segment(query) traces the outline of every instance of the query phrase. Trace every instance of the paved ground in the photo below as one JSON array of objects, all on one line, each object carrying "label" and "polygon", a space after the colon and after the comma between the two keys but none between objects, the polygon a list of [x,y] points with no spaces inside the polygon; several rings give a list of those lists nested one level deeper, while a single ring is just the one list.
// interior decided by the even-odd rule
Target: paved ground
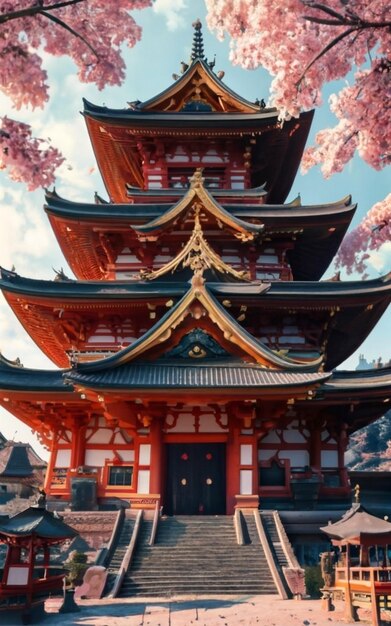
[{"label": "paved ground", "polygon": [[[343,603],[337,603],[335,612],[329,613],[322,611],[319,600],[283,601],[272,596],[236,597],[221,597],[198,599],[189,597],[168,600],[164,599],[109,600],[105,599],[99,601],[85,600],[80,602],[80,612],[71,614],[58,614],[58,601],[47,602],[47,609],[50,613],[44,622],[45,626],[124,626],[346,626],[347,622],[343,621]],[[360,616],[363,621],[370,622],[369,613]],[[2,621],[0,626],[8,626]]]}]

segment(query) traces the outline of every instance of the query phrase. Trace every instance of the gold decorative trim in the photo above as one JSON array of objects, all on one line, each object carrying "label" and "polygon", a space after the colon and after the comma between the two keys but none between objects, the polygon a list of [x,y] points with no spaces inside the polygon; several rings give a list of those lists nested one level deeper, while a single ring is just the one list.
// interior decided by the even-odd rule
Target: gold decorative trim
[{"label": "gold decorative trim", "polygon": [[174,272],[181,264],[183,268],[189,267],[194,273],[202,275],[205,270],[215,268],[219,273],[228,274],[238,280],[247,281],[251,280],[249,273],[246,271],[238,271],[233,268],[222,260],[220,256],[213,250],[205,238],[202,229],[199,216],[201,210],[199,204],[194,205],[194,228],[191,236],[187,243],[178,254],[178,255],[158,270],[148,272],[145,270],[140,271],[140,278],[148,280],[153,280],[162,276],[169,272]]},{"label": "gold decorative trim", "polygon": [[212,215],[217,222],[220,229],[224,225],[233,230],[235,237],[244,242],[252,241],[258,235],[262,232],[264,228],[263,224],[253,224],[234,217],[227,211],[221,205],[209,192],[204,186],[204,179],[202,175],[203,168],[197,168],[190,180],[190,188],[183,197],[169,210],[161,216],[142,226],[132,225],[132,227],[139,235],[144,235],[147,240],[150,237],[153,231],[160,230],[168,227],[168,225],[174,223],[182,214],[184,219],[192,208],[199,207],[199,216],[203,210]]}]

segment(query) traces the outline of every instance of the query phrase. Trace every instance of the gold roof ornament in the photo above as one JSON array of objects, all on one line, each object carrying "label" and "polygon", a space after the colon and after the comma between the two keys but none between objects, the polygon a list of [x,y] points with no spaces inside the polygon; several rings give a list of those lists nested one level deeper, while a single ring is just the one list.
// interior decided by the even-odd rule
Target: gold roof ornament
[{"label": "gold roof ornament", "polygon": [[187,243],[177,255],[173,259],[157,270],[151,271],[142,270],[140,273],[141,278],[147,280],[153,280],[162,276],[170,272],[174,273],[181,264],[184,269],[188,267],[196,274],[202,276],[204,271],[210,269],[214,269],[221,274],[227,274],[237,280],[244,281],[250,281],[251,279],[248,271],[240,271],[236,270],[231,266],[224,262],[222,258],[213,250],[205,238],[200,221],[200,213],[201,207],[197,202],[194,206],[194,226],[193,231]]}]

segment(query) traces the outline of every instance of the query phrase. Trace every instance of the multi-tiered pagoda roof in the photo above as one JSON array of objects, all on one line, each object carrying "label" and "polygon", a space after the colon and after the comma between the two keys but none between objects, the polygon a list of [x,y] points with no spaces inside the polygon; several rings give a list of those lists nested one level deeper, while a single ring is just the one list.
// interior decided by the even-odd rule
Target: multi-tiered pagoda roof
[{"label": "multi-tiered pagoda roof", "polygon": [[[1,270],[0,286],[13,311],[36,344],[61,370],[32,370],[0,358],[0,402],[39,433],[52,452],[46,488],[49,495],[69,502],[79,468],[96,479],[98,499],[122,498],[137,506],[150,494],[150,504],[160,500],[168,512],[206,511],[219,514],[247,501],[294,502],[296,493],[291,486],[292,474],[316,486],[311,503],[346,498],[350,492],[343,457],[349,433],[382,415],[390,394],[390,369],[360,373],[334,371],[365,339],[389,304],[391,296],[391,276],[365,281],[320,280],[336,252],[356,210],[350,196],[328,204],[301,205],[300,197],[286,204],[310,128],[312,111],[281,125],[277,110],[243,99],[227,87],[199,46],[200,25],[196,22],[197,40],[190,63],[167,90],[145,102],[133,101],[125,109],[112,109],[85,102],[83,113],[109,200],[96,196],[94,203],[70,202],[53,191],[46,194],[45,210],[75,279],[60,272],[54,281],[24,278],[9,270]],[[203,502],[194,502],[188,511],[179,504],[173,465],[164,461],[182,444],[223,446],[226,457],[226,490]]]}]

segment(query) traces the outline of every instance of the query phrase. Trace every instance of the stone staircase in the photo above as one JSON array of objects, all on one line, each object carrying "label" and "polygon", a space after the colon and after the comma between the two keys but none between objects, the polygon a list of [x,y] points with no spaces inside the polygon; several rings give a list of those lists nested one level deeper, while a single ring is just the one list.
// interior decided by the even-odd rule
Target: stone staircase
[{"label": "stone staircase", "polygon": [[233,518],[228,516],[179,516],[160,519],[155,543],[152,547],[148,545],[152,522],[143,521],[131,566],[124,579],[120,592],[120,597],[139,596],[159,596],[170,597],[175,595],[192,594],[276,594],[277,590],[271,576],[267,562],[256,532],[251,528],[251,543],[241,546],[237,544]]},{"label": "stone staircase", "polygon": [[288,561],[279,536],[275,522],[273,512],[265,511],[261,511],[261,520],[262,520],[266,535],[267,535],[272,552],[275,557],[276,563],[281,567],[288,566]]},{"label": "stone staircase", "polygon": [[132,536],[135,520],[125,516],[119,538],[117,544],[116,548],[111,559],[108,569],[110,579],[117,574],[120,567],[126,551]]}]

